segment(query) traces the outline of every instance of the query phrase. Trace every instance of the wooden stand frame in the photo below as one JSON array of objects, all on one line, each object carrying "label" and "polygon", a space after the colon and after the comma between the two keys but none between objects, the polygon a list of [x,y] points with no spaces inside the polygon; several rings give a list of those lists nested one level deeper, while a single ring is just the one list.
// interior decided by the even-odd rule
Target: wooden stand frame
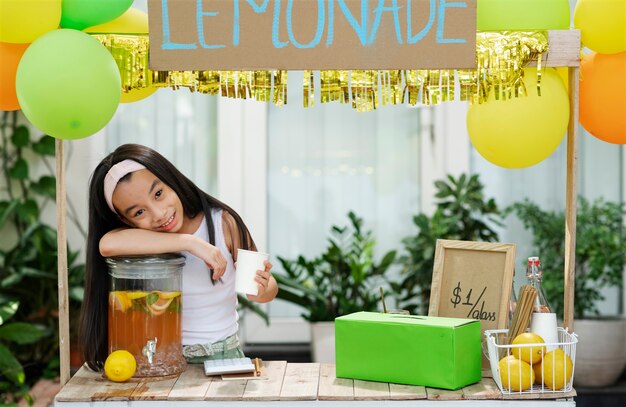
[{"label": "wooden stand frame", "polygon": [[[577,169],[578,155],[577,142],[579,130],[578,121],[579,102],[578,89],[580,58],[580,30],[575,30],[548,30],[549,51],[542,59],[542,65],[548,67],[568,67],[570,111],[567,139],[566,213],[565,239],[564,302],[563,326],[572,333],[573,327],[575,272],[576,223],[577,205]],[[68,268],[67,259],[66,202],[64,155],[63,140],[56,139],[56,190],[58,233],[57,243],[58,247],[59,328],[60,354],[60,385],[65,385],[70,377],[69,354]]]}]

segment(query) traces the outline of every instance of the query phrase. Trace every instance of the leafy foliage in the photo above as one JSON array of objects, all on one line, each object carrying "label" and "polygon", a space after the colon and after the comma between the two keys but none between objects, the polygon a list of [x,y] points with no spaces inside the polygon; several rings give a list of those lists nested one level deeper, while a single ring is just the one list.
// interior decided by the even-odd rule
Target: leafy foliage
[{"label": "leafy foliage", "polygon": [[494,199],[486,199],[483,192],[484,188],[477,175],[462,174],[456,179],[452,176],[448,175],[446,180],[439,180],[434,183],[436,190],[436,209],[431,217],[423,213],[418,214],[412,218],[416,228],[416,234],[403,239],[404,253],[399,259],[402,268],[400,281],[391,283],[399,307],[414,313],[426,315],[428,308],[435,249],[437,239],[446,239],[476,241],[498,241],[498,235],[492,226],[501,225],[502,217]]},{"label": "leafy foliage", "polygon": [[395,250],[385,254],[379,264],[374,261],[375,241],[372,236],[372,231],[362,231],[363,220],[353,213],[349,212],[350,225],[345,227],[332,226],[327,248],[321,255],[310,260],[300,256],[295,260],[288,260],[279,256],[278,259],[286,274],[274,273],[280,289],[277,297],[301,306],[307,310],[303,317],[311,322],[326,321],[333,321],[336,317],[359,311],[375,311],[380,301],[378,286],[386,282],[385,273],[392,264],[396,255]]},{"label": "leafy foliage", "polygon": [[[20,304],[19,301],[13,301],[9,300],[5,297],[0,297],[0,388],[3,390],[0,394],[0,404],[5,405],[11,403],[13,405],[18,398],[22,398],[32,404],[32,399],[28,392],[29,388],[27,384],[24,370],[21,363],[17,359],[11,351],[9,347],[11,343],[23,345],[26,345],[35,343],[45,336],[50,335],[50,333],[44,326],[21,322],[7,322],[17,311]],[[4,391],[8,389],[12,391]]]},{"label": "leafy foliage", "polygon": [[[622,271],[625,265],[626,245],[623,222],[626,212],[622,204],[607,202],[601,199],[590,202],[579,196],[577,214],[574,307],[574,317],[579,318],[600,315],[595,302],[604,299],[600,290],[604,287],[622,287]],[[565,214],[561,212],[543,210],[533,203],[527,200],[513,204],[507,209],[507,213],[514,213],[533,234],[534,251],[539,254],[544,265],[543,286],[550,304],[558,315],[563,315],[564,287],[564,244],[563,233],[565,229]]]},{"label": "leafy foliage", "polygon": [[[53,168],[47,160],[55,155],[54,140],[47,135],[33,141],[28,127],[18,124],[18,112],[4,112],[0,124],[0,173],[3,189],[0,196],[0,233],[3,237],[0,247],[0,317],[0,324],[8,317],[6,309],[14,307],[11,324],[3,325],[0,330],[0,359],[10,361],[12,368],[8,370],[0,370],[0,385],[1,393],[22,395],[24,387],[42,377],[54,377],[58,375],[58,305],[57,260],[57,233],[55,229],[41,221],[41,213],[47,204],[54,201],[56,192]],[[68,250],[70,311],[70,317],[77,317],[83,293],[84,266],[76,263],[78,252]],[[33,164],[43,165],[49,173],[34,177]],[[77,219],[70,214],[72,220]]]}]

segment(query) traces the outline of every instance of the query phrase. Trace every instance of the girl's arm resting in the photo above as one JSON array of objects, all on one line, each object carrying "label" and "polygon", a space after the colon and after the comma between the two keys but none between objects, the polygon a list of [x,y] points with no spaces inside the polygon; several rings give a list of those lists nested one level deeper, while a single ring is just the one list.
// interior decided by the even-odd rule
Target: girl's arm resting
[{"label": "girl's arm resting", "polygon": [[186,251],[203,260],[208,267],[214,270],[212,279],[217,280],[224,274],[227,265],[226,260],[218,248],[203,240],[193,235],[177,233],[166,233],[134,228],[127,229],[116,229],[105,234],[100,241],[99,248],[101,255],[105,257],[131,255],[147,255]]},{"label": "girl's arm resting", "polygon": [[159,254],[171,252],[190,251],[193,245],[193,239],[198,239],[194,236],[185,234],[156,232],[142,229],[116,229],[105,234],[100,240],[99,247],[101,255],[105,257],[131,255],[138,255]]}]

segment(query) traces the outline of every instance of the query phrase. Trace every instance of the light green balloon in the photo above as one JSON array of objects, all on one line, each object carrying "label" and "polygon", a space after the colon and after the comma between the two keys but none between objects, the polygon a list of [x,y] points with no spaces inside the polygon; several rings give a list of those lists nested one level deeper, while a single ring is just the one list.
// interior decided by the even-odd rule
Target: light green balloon
[{"label": "light green balloon", "polygon": [[568,0],[477,0],[477,31],[515,31],[561,29],[570,29],[570,9]]},{"label": "light green balloon", "polygon": [[114,59],[107,49],[89,35],[79,31],[68,29],[58,29],[50,32],[40,37],[28,47],[18,66],[16,77],[16,91],[18,100],[25,116],[32,124],[45,133],[59,139],[79,139],[92,135],[101,129],[109,122],[119,105],[121,90],[121,81],[119,71]]},{"label": "light green balloon", "polygon": [[82,30],[88,27],[108,22],[120,16],[129,9],[134,0],[63,0],[62,5],[61,27]]}]

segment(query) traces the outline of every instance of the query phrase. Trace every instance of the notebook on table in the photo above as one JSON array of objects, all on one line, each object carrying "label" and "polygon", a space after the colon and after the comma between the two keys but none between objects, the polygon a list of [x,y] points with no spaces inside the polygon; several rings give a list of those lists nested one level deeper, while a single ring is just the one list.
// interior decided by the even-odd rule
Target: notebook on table
[{"label": "notebook on table", "polygon": [[216,375],[255,372],[255,366],[250,358],[244,357],[246,358],[239,358],[216,360],[208,360],[204,361],[204,368],[206,376],[211,376]]}]

